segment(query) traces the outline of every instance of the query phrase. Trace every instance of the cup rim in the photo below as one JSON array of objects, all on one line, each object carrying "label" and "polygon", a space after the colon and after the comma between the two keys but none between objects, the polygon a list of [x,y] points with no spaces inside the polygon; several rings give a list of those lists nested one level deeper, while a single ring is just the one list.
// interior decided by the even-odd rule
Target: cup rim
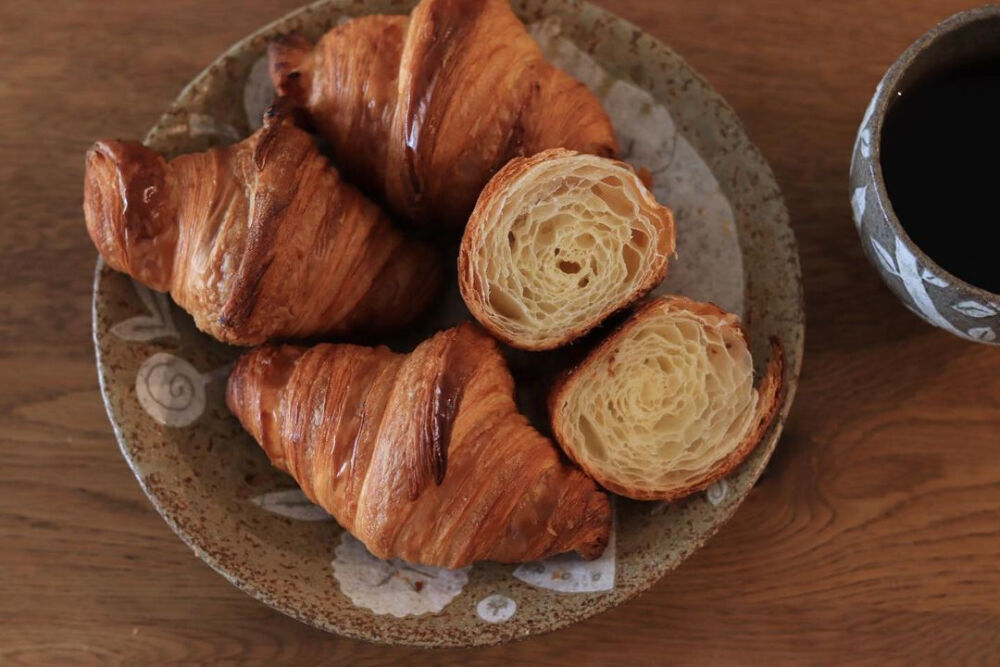
[{"label": "cup rim", "polygon": [[873,179],[877,197],[881,204],[887,220],[894,233],[907,245],[909,250],[926,266],[932,267],[953,286],[961,288],[991,303],[1000,302],[1000,293],[992,292],[961,279],[945,269],[925,253],[910,237],[901,223],[894,209],[886,187],[881,160],[881,148],[882,132],[889,100],[901,78],[919,54],[943,37],[972,23],[986,19],[1000,19],[1000,4],[989,4],[959,12],[943,20],[918,38],[890,65],[875,96],[870,144]]}]

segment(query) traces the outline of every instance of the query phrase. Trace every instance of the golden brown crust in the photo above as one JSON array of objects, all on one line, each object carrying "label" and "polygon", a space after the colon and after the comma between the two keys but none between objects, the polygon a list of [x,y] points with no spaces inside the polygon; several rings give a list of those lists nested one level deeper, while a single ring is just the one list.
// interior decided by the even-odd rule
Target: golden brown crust
[{"label": "golden brown crust", "polygon": [[356,18],[325,33],[312,51],[301,37],[281,37],[269,50],[271,78],[279,94],[290,96],[305,107],[319,132],[332,144],[340,166],[351,179],[383,194],[393,210],[415,222],[460,227],[475,203],[477,195],[493,173],[512,158],[559,146],[604,156],[617,156],[618,148],[610,121],[595,97],[581,83],[550,65],[505,0],[422,0],[409,16],[369,16]]},{"label": "golden brown crust", "polygon": [[167,163],[161,155],[136,142],[107,140],[95,143],[87,153],[84,204],[88,233],[101,254],[113,269],[133,273],[137,279],[155,289],[167,290],[173,270],[174,249],[177,242],[176,209]]},{"label": "golden brown crust", "polygon": [[[462,297],[471,314],[495,337],[519,349],[538,351],[557,348],[581,337],[613,313],[631,305],[663,281],[675,244],[675,223],[670,209],[658,203],[628,163],[557,148],[510,160],[484,187],[464,232],[459,252],[458,277]],[[564,219],[556,233],[568,230],[565,247],[515,226],[526,226],[540,205],[553,206],[556,215]],[[605,201],[588,202],[592,187],[602,186],[602,179],[614,179],[621,187],[607,190],[620,197],[626,192],[633,209],[626,213],[603,208]],[[506,292],[507,298],[522,307],[523,321],[516,321],[496,307],[490,296],[505,289],[492,278],[498,269],[506,273],[513,288]],[[572,257],[575,234],[600,242],[609,239],[615,251],[601,256],[591,248]],[[646,241],[644,247],[633,247],[637,267],[635,275],[627,275],[621,255],[639,235]],[[562,318],[532,307],[523,296],[526,281],[531,283],[529,293],[535,298],[545,297]],[[569,258],[576,269],[568,283],[561,282],[568,276],[548,265],[563,265]],[[516,241],[518,250],[530,250],[531,265],[524,265],[511,255]],[[602,265],[592,273],[585,263],[597,259]],[[619,229],[628,232],[624,241],[613,236]],[[602,281],[610,285],[603,293],[595,292]],[[617,269],[621,273],[613,284],[610,278]],[[593,204],[591,208],[581,213],[577,208]],[[578,182],[567,189],[564,183],[571,180]],[[565,189],[562,195],[550,194]]]},{"label": "golden brown crust", "polygon": [[655,489],[625,483],[615,471],[588,458],[573,436],[573,427],[567,403],[585,369],[592,369],[608,360],[613,361],[625,341],[648,320],[656,317],[666,310],[682,310],[715,322],[715,326],[732,330],[744,344],[748,344],[745,331],[735,316],[725,312],[714,304],[698,302],[679,296],[659,297],[641,305],[629,319],[603,341],[576,367],[565,373],[555,382],[549,395],[548,406],[554,435],[566,455],[588,473],[606,490],[637,500],[674,501],[705,489],[714,482],[728,475],[740,465],[762,440],[779,409],[784,375],[784,357],[780,341],[772,337],[770,359],[756,390],[757,397],[749,427],[744,436],[723,456],[686,485]]},{"label": "golden brown crust", "polygon": [[109,265],[158,290],[169,290],[175,301],[193,315],[199,328],[225,342],[246,346],[274,339],[306,338],[321,335],[351,335],[399,328],[421,313],[436,293],[443,274],[436,253],[428,246],[407,240],[376,205],[340,179],[306,134],[278,107],[270,109],[262,129],[238,144],[165,160],[159,154],[135,142],[101,141],[88,152],[84,207],[90,236]]},{"label": "golden brown crust", "polygon": [[586,558],[598,557],[607,543],[611,517],[608,499],[584,473],[562,461],[553,443],[533,429],[515,407],[513,381],[495,342],[478,327],[468,324],[442,332],[421,344],[411,355],[394,354],[387,349],[325,344],[310,348],[264,346],[243,355],[229,379],[226,403],[277,466],[293,475],[309,498],[323,507],[379,557],[458,568],[479,560],[521,563],[576,549]]}]

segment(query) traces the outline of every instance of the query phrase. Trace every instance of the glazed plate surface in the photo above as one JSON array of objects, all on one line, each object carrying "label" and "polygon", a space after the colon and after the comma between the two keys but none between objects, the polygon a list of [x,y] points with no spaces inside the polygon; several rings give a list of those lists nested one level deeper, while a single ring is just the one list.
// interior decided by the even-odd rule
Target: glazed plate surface
[{"label": "glazed plate surface", "polygon": [[[651,171],[657,197],[676,211],[679,251],[659,292],[678,292],[741,313],[749,329],[758,372],[767,358],[770,338],[777,337],[786,349],[786,388],[780,413],[761,445],[735,473],[701,493],[672,505],[615,500],[614,536],[604,556],[590,564],[570,555],[518,566],[483,563],[455,571],[377,560],[321,510],[307,502],[292,479],[277,471],[224,405],[225,380],[238,351],[209,339],[166,295],[152,292],[98,262],[94,292],[94,336],[104,401],[124,456],[159,513],[200,558],[246,593],[301,621],[339,634],[380,642],[429,646],[462,646],[494,644],[560,628],[603,611],[643,591],[701,546],[735,511],[761,473],[773,451],[794,396],[803,347],[803,305],[798,257],[785,206],[772,172],[722,98],[668,47],[606,11],[572,0],[514,0],[514,8],[552,61],[587,83],[608,108],[628,162]],[[270,38],[297,28],[312,40],[342,20],[367,13],[406,13],[414,2],[326,0],[299,10],[240,41],[191,82],[146,137],[146,144],[171,155],[236,141],[252,132],[271,96],[263,56]],[[404,350],[430,333],[467,317],[455,290],[447,294],[426,323],[388,344]],[[514,369],[547,364],[515,354]],[[526,410],[544,428],[542,413]]]}]

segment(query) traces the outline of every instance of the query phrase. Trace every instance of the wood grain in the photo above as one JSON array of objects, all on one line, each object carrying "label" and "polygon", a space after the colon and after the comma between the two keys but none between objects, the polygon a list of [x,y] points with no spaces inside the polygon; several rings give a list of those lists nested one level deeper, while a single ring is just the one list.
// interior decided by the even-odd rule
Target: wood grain
[{"label": "wood grain", "polygon": [[0,36],[5,66],[0,77],[0,441],[0,664],[151,664],[160,662],[394,664],[402,662],[569,665],[663,663],[699,664],[996,663],[1000,639],[1000,351],[959,341],[918,321],[893,298],[863,258],[850,218],[846,176],[854,133],[877,79],[901,50],[935,22],[974,3],[949,0],[813,3],[772,0],[702,3],[679,0],[627,0],[602,3],[674,46],[729,99],[772,164],[785,192],[801,249],[809,321],[804,371],[796,404],[773,463],[740,512],[709,545],[643,596],[611,612],[559,632],[500,648],[427,652],[376,646],[323,634],[273,612],[239,592],[195,558],[151,508],[118,452],[99,397],[91,343],[89,310],[94,251],[86,236],[80,208],[84,149],[97,137],[141,137],[183,85],[230,43],[295,6],[297,0],[143,3],[56,1],[0,4]]}]

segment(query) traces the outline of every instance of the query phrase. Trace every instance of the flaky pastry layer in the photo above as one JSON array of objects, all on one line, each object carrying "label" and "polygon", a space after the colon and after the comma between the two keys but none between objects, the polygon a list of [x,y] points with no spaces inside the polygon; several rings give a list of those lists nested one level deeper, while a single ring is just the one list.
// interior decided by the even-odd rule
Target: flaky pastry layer
[{"label": "flaky pastry layer", "polygon": [[549,399],[553,429],[565,452],[607,489],[638,500],[673,500],[702,489],[732,471],[757,445],[776,413],[783,366],[780,344],[772,343],[772,357],[758,389],[753,386],[753,361],[739,318],[714,306],[681,297],[656,298],[641,308],[558,384]]},{"label": "flaky pastry layer", "polygon": [[659,204],[629,165],[613,160],[555,148],[528,158],[513,159],[486,185],[466,228],[459,255],[459,277],[462,296],[473,315],[493,334],[516,347],[533,351],[555,348],[581,336],[613,312],[634,301],[661,282],[674,249],[674,222],[670,209]]}]

